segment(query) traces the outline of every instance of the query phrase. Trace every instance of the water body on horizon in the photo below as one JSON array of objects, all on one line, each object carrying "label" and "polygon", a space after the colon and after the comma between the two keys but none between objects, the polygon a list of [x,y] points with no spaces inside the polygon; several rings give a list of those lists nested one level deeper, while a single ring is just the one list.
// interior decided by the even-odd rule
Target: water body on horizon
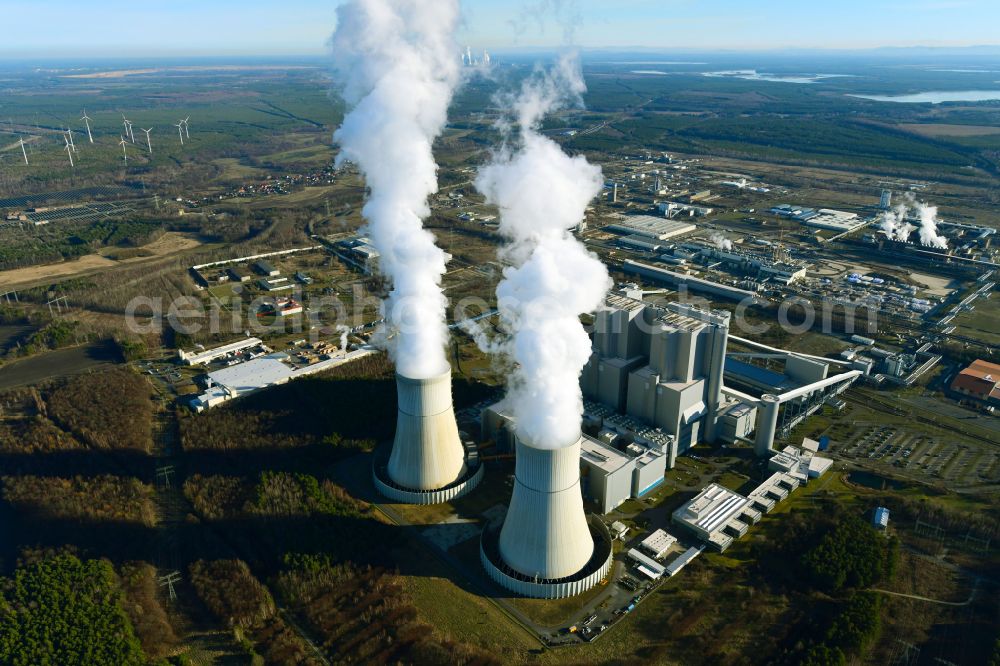
[{"label": "water body on horizon", "polygon": [[854,76],[849,74],[817,74],[795,75],[781,75],[757,72],[756,70],[732,70],[728,71],[701,72],[702,76],[713,78],[731,78],[755,81],[778,82],[800,84],[813,84],[828,79],[849,77]]},{"label": "water body on horizon", "polygon": [[848,96],[872,101],[902,103],[924,103],[937,104],[945,102],[978,102],[1000,100],[1000,90],[971,90],[967,91],[931,91],[902,95],[871,95],[849,94]]}]

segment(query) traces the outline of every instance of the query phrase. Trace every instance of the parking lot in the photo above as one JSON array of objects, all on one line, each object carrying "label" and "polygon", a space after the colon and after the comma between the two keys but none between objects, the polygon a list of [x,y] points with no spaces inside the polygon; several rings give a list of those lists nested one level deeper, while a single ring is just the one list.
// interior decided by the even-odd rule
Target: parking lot
[{"label": "parking lot", "polygon": [[903,425],[888,425],[858,422],[848,436],[842,436],[840,442],[835,441],[831,451],[840,457],[871,467],[889,467],[905,474],[931,482],[962,486],[999,483],[998,454],[986,447],[981,447],[972,442],[925,428],[919,430]]}]

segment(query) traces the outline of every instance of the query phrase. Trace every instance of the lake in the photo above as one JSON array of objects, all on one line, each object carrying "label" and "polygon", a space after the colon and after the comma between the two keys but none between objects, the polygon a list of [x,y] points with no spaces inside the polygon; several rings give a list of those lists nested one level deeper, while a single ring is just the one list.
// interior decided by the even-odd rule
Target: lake
[{"label": "lake", "polygon": [[1000,90],[970,90],[968,91],[932,91],[903,95],[864,95],[852,94],[847,96],[875,101],[903,103],[927,103],[936,104],[946,102],[976,102],[996,100],[1000,100]]}]

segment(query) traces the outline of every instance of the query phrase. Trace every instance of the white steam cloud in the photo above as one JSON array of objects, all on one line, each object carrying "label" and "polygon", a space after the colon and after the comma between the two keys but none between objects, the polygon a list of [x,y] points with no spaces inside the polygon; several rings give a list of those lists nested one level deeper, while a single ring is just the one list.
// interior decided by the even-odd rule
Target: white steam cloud
[{"label": "white steam cloud", "polygon": [[930,206],[920,201],[917,205],[917,211],[920,223],[919,230],[919,236],[921,244],[935,248],[944,249],[948,247],[946,238],[937,233],[937,207]]},{"label": "white steam cloud", "polygon": [[370,193],[362,212],[368,223],[366,231],[380,255],[380,270],[392,282],[392,289],[384,305],[388,329],[387,344],[401,375],[418,379],[438,375],[448,367],[444,349],[448,337],[445,324],[446,302],[440,286],[449,255],[435,245],[433,235],[422,226],[429,213],[427,198],[437,190],[437,169],[431,146],[446,124],[448,106],[460,79],[459,49],[452,39],[459,17],[458,0],[353,0],[337,7],[338,25],[332,40],[335,65],[350,110],[333,137],[340,146],[337,165],[349,160],[358,165],[365,176]]},{"label": "white steam cloud", "polygon": [[733,243],[728,239],[718,233],[713,233],[710,237],[710,241],[715,245],[717,249],[725,251],[731,251],[733,248]]},{"label": "white steam cloud", "polygon": [[501,253],[512,265],[505,269],[497,293],[502,325],[510,337],[500,348],[516,363],[509,383],[507,400],[517,420],[517,434],[525,443],[542,448],[562,448],[579,440],[583,401],[578,377],[591,354],[591,342],[579,318],[581,314],[596,311],[612,284],[605,266],[569,233],[583,218],[587,205],[604,188],[601,170],[581,156],[572,157],[537,130],[542,117],[570,102],[578,102],[585,87],[576,57],[563,56],[551,71],[537,71],[524,83],[517,98],[504,100],[502,106],[510,109],[519,127],[514,148],[506,144],[488,165],[480,170],[475,186],[500,210],[500,232],[511,241]]},{"label": "white steam cloud", "polygon": [[[938,233],[937,226],[937,208],[916,200],[915,196],[911,193],[907,193],[905,201],[883,214],[879,227],[886,235],[888,239],[903,242],[907,242],[913,231],[918,229],[920,244],[944,250],[948,247],[946,238]],[[919,221],[919,227],[910,224],[907,220],[911,213],[911,209]]]}]

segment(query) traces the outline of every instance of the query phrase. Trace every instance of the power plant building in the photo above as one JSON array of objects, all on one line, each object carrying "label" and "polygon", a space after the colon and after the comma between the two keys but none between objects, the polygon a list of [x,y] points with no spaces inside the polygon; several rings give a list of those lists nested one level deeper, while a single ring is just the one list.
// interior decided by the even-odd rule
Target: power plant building
[{"label": "power plant building", "polygon": [[616,293],[608,296],[606,303],[608,309],[597,314],[593,345],[593,355],[582,373],[581,384],[585,398],[605,404],[669,435],[666,465],[672,469],[678,456],[702,440],[715,441],[722,397],[721,393],[730,314],[719,311],[709,311],[674,302],[660,308]]},{"label": "power plant building", "polygon": [[618,507],[628,499],[641,497],[663,482],[666,469],[666,454],[662,451],[646,448],[633,443],[621,451],[585,435],[581,441],[581,474],[584,481],[584,494],[596,503],[600,513],[605,514]]},{"label": "power plant building", "polygon": [[720,485],[713,483],[706,487],[692,500],[675,510],[671,517],[674,523],[683,527],[719,550],[725,550],[731,542],[733,537],[743,536],[748,528],[748,524],[740,519],[746,510],[751,508],[749,499]]},{"label": "power plant building", "polygon": [[[609,410],[596,403],[587,402],[584,421],[595,429],[601,429],[600,439],[584,435],[581,440],[579,461],[583,495],[593,502],[598,513],[605,514],[613,510],[630,498],[640,498],[663,483],[666,470],[667,450],[672,439],[661,433],[645,428],[636,428],[636,433],[621,427],[622,437],[615,428],[616,421]],[[515,421],[504,403],[500,402],[485,408],[481,416],[483,439],[495,441],[499,452],[513,451],[516,444]]]},{"label": "power plant building", "polygon": [[639,547],[655,559],[661,559],[667,554],[673,545],[677,542],[677,538],[661,529],[658,529],[653,532],[641,542]]}]

